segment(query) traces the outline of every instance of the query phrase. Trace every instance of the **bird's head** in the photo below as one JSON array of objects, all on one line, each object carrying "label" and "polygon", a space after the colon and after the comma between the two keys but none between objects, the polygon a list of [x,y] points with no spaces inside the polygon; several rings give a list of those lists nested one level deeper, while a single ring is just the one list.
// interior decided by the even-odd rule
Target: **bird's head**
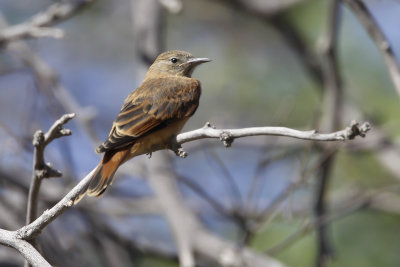
[{"label": "bird's head", "polygon": [[195,67],[203,63],[211,61],[210,59],[206,58],[196,58],[191,54],[187,52],[183,51],[174,50],[165,52],[159,55],[151,66],[146,76],[167,76],[169,75],[190,77]]}]

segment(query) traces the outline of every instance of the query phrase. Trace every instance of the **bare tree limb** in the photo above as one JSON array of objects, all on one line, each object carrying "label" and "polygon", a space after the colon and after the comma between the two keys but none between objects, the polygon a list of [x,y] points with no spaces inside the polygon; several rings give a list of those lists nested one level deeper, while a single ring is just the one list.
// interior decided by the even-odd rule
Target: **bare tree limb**
[{"label": "bare tree limb", "polygon": [[[259,131],[260,128],[247,128],[240,132],[241,129],[219,130],[208,127],[185,133],[178,135],[177,139],[180,143],[184,143],[204,138],[218,138],[223,133],[231,133],[233,139],[246,136],[262,135],[275,135],[277,134],[290,137],[324,141],[353,139],[357,134],[363,136],[369,129],[369,124],[365,123],[361,127],[355,122],[352,127],[332,134],[317,134],[313,131],[309,132],[303,132],[287,128],[277,127],[267,127],[267,132],[262,126],[263,131]],[[15,238],[23,240],[32,240],[49,224],[65,211],[65,210],[73,205],[73,200],[78,196],[85,185],[90,181],[92,174],[95,170],[94,168],[90,173],[83,178],[80,182],[55,205],[51,209],[47,210],[33,222],[15,231]],[[68,134],[68,132],[62,131],[59,127],[64,123],[71,118],[72,115],[68,115],[54,125],[44,137],[47,141],[51,140],[64,134]],[[201,252],[207,255],[211,252],[205,247]],[[185,232],[192,237],[192,230]],[[251,255],[254,253],[249,251],[244,255]],[[197,230],[198,222],[193,224]],[[236,252],[229,250],[233,256]],[[227,241],[221,241],[220,246]],[[212,236],[212,239],[220,240],[217,238]],[[192,246],[198,247],[195,242]],[[29,255],[23,255],[28,259]],[[258,265],[261,266],[270,266],[268,265]],[[279,265],[270,265],[274,267]],[[235,247],[232,243],[230,246]],[[252,133],[251,129],[255,130]],[[180,218],[187,218],[185,217],[177,217]]]},{"label": "bare tree limb", "polygon": [[[61,172],[51,167],[50,163],[45,163],[44,156],[44,151],[47,145],[52,141],[57,138],[70,135],[73,133],[68,129],[64,129],[61,127],[65,124],[75,116],[75,114],[65,114],[58,120],[53,124],[45,135],[40,129],[34,135],[33,140],[34,150],[33,167],[33,171],[30,188],[29,189],[27,205],[26,224],[30,223],[35,219],[37,215],[38,199],[41,183],[44,178],[57,177],[61,177]],[[29,241],[35,248],[36,242],[35,237]],[[24,265],[29,266],[27,263]]]},{"label": "bare tree limb", "polygon": [[[321,34],[321,47],[320,51],[322,58],[323,83],[324,87],[324,102],[325,107],[324,114],[322,118],[323,128],[330,131],[339,127],[341,120],[343,90],[336,57],[337,49],[339,25],[340,21],[340,4],[339,0],[330,0],[326,26],[326,30]],[[314,213],[316,218],[321,218],[325,216],[326,210],[326,196],[336,153],[330,153],[325,148],[321,153],[321,157],[325,157],[325,153],[329,153],[327,160],[323,162],[318,171],[318,175],[315,194],[314,207]],[[317,226],[317,245],[318,249],[316,261],[316,267],[324,267],[333,257],[333,250],[326,225],[322,224]]]},{"label": "bare tree limb", "polygon": [[67,129],[63,129],[62,126],[65,124],[75,116],[75,114],[65,114],[58,120],[51,127],[46,134],[39,130],[34,135],[33,142],[34,148],[35,146],[34,153],[33,174],[29,191],[28,199],[26,224],[30,224],[36,217],[38,201],[38,196],[42,179],[46,178],[55,177],[59,177],[62,175],[60,171],[53,169],[49,163],[45,163],[44,156],[44,151],[46,147],[50,142],[59,137],[71,135],[71,131]]},{"label": "bare tree limb", "polygon": [[[73,204],[73,199],[78,196],[80,191],[90,179],[93,170],[83,178],[70,192],[53,207],[51,209],[47,210],[39,217],[35,221],[19,230],[20,238],[28,240],[35,236],[46,226],[64,211]],[[286,127],[284,132],[275,130],[275,128],[281,129],[283,127],[267,127],[269,131],[264,131],[262,135],[275,135],[279,132],[280,135],[284,136],[297,138],[304,137],[304,133],[315,135],[315,139],[309,137],[309,140],[330,141],[338,140],[342,141],[351,138],[344,138],[342,133],[346,133],[345,136],[350,136],[354,137],[354,133],[348,130],[344,130],[329,134],[321,134],[323,135],[307,132],[303,132],[295,130]],[[180,134],[176,137],[179,143],[185,143],[196,140],[206,138],[219,138],[219,135],[216,135],[215,132],[207,132],[209,129],[204,133],[205,128],[200,128],[200,129],[185,133]],[[247,136],[261,135],[261,133],[256,130],[260,128],[254,127],[256,128],[245,128],[244,132],[240,134],[240,129],[220,129],[222,130],[211,129],[211,131],[216,131],[217,133],[228,132],[232,133],[233,138],[237,138]],[[364,126],[357,130],[359,135],[364,135],[369,129],[366,123]],[[252,132],[248,129],[255,129],[255,132]],[[299,136],[294,135],[294,133],[298,132]],[[285,131],[290,130],[290,135]],[[336,133],[341,133],[337,137]],[[325,135],[330,136],[327,139]],[[201,137],[197,134],[201,133]]]},{"label": "bare tree limb", "polygon": [[39,267],[52,267],[33,246],[26,241],[20,239],[15,231],[8,231],[1,229],[0,230],[0,244],[1,244],[12,247],[19,251],[32,266]]},{"label": "bare tree limb", "polygon": [[18,238],[26,240],[29,240],[36,237],[44,228],[64,212],[65,210],[73,205],[73,200],[79,196],[81,191],[86,184],[90,181],[91,177],[95,170],[95,167],[91,172],[84,177],[80,182],[55,205],[51,209],[47,210],[40,216],[31,223],[17,230],[18,234]]},{"label": "bare tree limb", "polygon": [[56,38],[60,38],[63,37],[63,30],[51,28],[47,27],[63,21],[74,15],[89,4],[95,1],[93,0],[77,0],[75,1],[65,1],[53,4],[44,11],[34,16],[26,22],[6,28],[0,32],[0,47],[12,41],[14,41],[29,38],[34,38],[48,36]]},{"label": "bare tree limb", "polygon": [[29,25],[22,24],[22,25],[13,26],[0,33],[0,46],[6,42],[10,42],[22,39],[28,39],[46,37],[51,37],[57,39],[63,38],[65,34],[63,30],[57,28],[43,27],[37,27]]},{"label": "bare tree limb", "polygon": [[372,15],[363,1],[359,0],[342,0],[342,2],[346,3],[353,12],[360,22],[368,32],[378,48],[381,52],[389,72],[391,78],[398,95],[400,96],[400,67],[398,62],[395,57],[394,52],[387,38]]},{"label": "bare tree limb", "polygon": [[208,123],[202,128],[184,133],[178,135],[176,140],[178,144],[181,144],[196,140],[207,138],[213,138],[220,139],[223,143],[225,147],[230,147],[233,141],[238,138],[253,136],[271,135],[272,136],[283,136],[306,140],[319,141],[342,141],[354,139],[357,136],[365,137],[366,132],[370,131],[370,123],[364,122],[361,126],[358,122],[352,121],[349,127],[339,131],[331,133],[321,134],[315,130],[307,131],[301,131],[283,127],[257,127],[237,129],[216,129]]},{"label": "bare tree limb", "polygon": [[[31,68],[39,88],[45,96],[49,99],[49,103],[58,103],[57,108],[61,108],[61,112],[78,113],[77,120],[78,124],[89,136],[93,143],[98,143],[100,142],[95,132],[91,127],[91,123],[96,114],[95,110],[91,107],[82,107],[63,85],[61,84],[60,79],[56,71],[31,50],[25,43],[20,41],[18,42],[13,42],[7,45],[6,50],[21,60],[27,67]],[[0,11],[0,29],[6,27],[7,23]],[[76,12],[81,9],[75,9]]]}]

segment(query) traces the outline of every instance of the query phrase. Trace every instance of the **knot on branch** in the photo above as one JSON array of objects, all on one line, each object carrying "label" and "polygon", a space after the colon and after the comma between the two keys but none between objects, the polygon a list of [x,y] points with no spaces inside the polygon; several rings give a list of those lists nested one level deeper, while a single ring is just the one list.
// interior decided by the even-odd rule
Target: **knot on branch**
[{"label": "knot on branch", "polygon": [[48,163],[43,166],[45,167],[35,170],[35,176],[39,179],[54,177],[61,177],[62,175],[62,173],[58,170],[54,169],[50,163]]},{"label": "knot on branch", "polygon": [[209,122],[206,122],[204,126],[202,127],[206,129],[209,128],[216,129],[216,127]]},{"label": "knot on branch", "polygon": [[220,137],[220,141],[224,143],[223,144],[226,148],[231,147],[232,143],[233,143],[234,139],[231,133],[225,131],[221,133]]},{"label": "knot on branch", "polygon": [[40,231],[34,234],[33,235],[33,231],[29,228],[25,226],[23,226],[23,227],[17,230],[16,233],[16,237],[19,239],[26,240],[30,240],[35,238],[40,232]]},{"label": "knot on branch", "polygon": [[357,122],[353,120],[350,125],[345,130],[345,138],[351,140],[355,138],[357,136],[365,137],[366,133],[371,129],[371,126],[369,122],[365,122],[361,125]]}]

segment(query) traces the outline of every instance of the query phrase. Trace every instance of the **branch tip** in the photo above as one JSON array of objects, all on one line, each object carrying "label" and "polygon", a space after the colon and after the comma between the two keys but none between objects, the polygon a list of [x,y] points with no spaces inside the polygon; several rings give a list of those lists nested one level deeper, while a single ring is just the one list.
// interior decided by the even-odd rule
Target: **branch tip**
[{"label": "branch tip", "polygon": [[72,131],[69,129],[60,129],[60,134],[63,136],[68,136],[72,134]]},{"label": "branch tip", "polygon": [[65,114],[60,118],[61,124],[65,124],[70,120],[76,116],[76,114],[74,113],[68,113],[70,114]]},{"label": "branch tip", "polygon": [[369,122],[364,122],[360,127],[360,124],[354,120],[352,122],[351,120],[350,126],[346,128],[345,133],[346,131],[346,136],[344,137],[350,140],[354,139],[356,136],[365,137],[367,132],[371,129],[371,126]]}]

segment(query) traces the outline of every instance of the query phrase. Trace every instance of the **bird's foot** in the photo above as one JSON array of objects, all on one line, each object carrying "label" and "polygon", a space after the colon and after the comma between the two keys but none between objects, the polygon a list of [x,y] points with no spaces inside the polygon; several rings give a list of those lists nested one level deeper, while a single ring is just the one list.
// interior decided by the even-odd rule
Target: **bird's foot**
[{"label": "bird's foot", "polygon": [[188,153],[184,151],[182,147],[179,148],[174,151],[176,155],[182,158],[186,158],[188,155]]},{"label": "bird's foot", "polygon": [[188,155],[188,153],[184,151],[181,145],[174,142],[170,145],[170,149],[178,156],[182,158],[186,158]]}]

